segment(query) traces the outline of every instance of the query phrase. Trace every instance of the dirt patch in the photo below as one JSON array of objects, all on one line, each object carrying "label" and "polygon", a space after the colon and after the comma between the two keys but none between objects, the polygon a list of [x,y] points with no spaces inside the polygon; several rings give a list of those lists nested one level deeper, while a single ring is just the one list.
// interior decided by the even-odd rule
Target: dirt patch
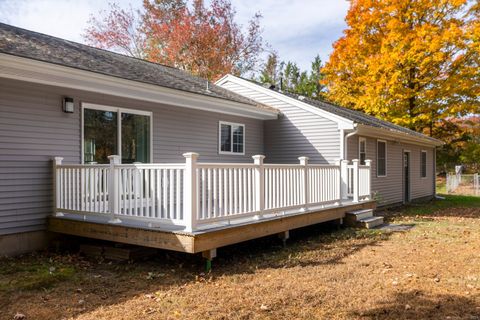
[{"label": "dirt patch", "polygon": [[[416,319],[480,319],[480,207],[465,208],[453,202],[455,207],[441,208],[436,204],[430,204],[419,213],[406,209],[399,209],[389,218],[396,223],[413,224],[414,228],[401,232],[371,231],[347,229],[337,231],[323,225],[294,231],[286,249],[274,236],[220,249],[211,274],[202,274],[203,264],[198,256],[160,252],[156,257],[144,262],[120,263],[101,261],[86,261],[76,255],[57,255],[47,254],[0,261],[0,285],[17,279],[14,285],[0,286],[0,319],[12,319],[17,312],[24,313],[27,319]],[[47,285],[23,286],[20,280],[41,271],[68,267],[71,272],[66,276],[56,278]],[[15,271],[18,265],[29,266],[33,264],[41,268],[19,268]]]}]

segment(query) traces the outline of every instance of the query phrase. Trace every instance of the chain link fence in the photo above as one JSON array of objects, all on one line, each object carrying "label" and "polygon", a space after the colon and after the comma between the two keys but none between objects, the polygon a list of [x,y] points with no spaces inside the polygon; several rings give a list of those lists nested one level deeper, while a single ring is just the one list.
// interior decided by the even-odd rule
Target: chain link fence
[{"label": "chain link fence", "polygon": [[471,195],[480,196],[480,176],[477,172],[476,174],[447,174],[446,179],[446,187],[447,193],[452,194]]}]

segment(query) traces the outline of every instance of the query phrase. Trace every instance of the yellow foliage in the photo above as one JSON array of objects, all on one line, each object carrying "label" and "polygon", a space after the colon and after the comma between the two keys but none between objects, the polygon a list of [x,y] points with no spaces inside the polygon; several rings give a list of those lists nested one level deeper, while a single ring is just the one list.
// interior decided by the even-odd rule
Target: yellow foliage
[{"label": "yellow foliage", "polygon": [[348,26],[343,35],[334,45],[334,50],[323,70],[325,74],[324,84],[328,86],[328,96],[330,100],[351,108],[362,110],[367,113],[419,131],[431,132],[436,123],[444,119],[479,112],[479,101],[480,85],[479,72],[480,38],[479,5],[466,0],[352,0],[346,19]]}]

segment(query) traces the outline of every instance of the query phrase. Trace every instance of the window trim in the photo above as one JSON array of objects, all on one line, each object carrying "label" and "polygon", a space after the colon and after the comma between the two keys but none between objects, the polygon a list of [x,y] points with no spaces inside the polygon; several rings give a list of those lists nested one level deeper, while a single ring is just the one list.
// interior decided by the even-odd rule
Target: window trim
[{"label": "window trim", "polygon": [[[218,130],[218,153],[221,155],[245,155],[246,145],[246,139],[245,134],[246,136],[245,124],[225,121],[219,121]],[[221,149],[221,126],[223,125],[235,126],[239,126],[243,127],[243,152],[223,151]],[[233,150],[233,130],[231,130],[231,150]]]},{"label": "window trim", "polygon": [[[421,150],[420,155],[420,178],[423,179],[427,179],[428,175],[427,164],[428,166],[428,154],[427,150]],[[423,176],[422,168],[423,166],[422,160],[423,156],[424,153],[425,155],[425,176]]]},{"label": "window trim", "polygon": [[367,156],[366,158],[367,152],[367,141],[366,137],[359,137],[358,144],[358,155],[359,163],[360,165],[365,165],[365,163],[363,164],[361,162],[361,143],[364,142],[365,144],[365,152],[364,150],[365,156],[365,160],[367,160]]},{"label": "window trim", "polygon": [[150,157],[149,162],[153,164],[153,112],[149,111],[140,110],[125,108],[103,105],[91,103],[81,102],[81,164],[84,164],[84,110],[87,109],[103,111],[116,112],[118,113],[117,122],[117,141],[120,159],[122,159],[121,149],[121,113],[127,113],[148,116],[150,117]]},{"label": "window trim", "polygon": [[[387,176],[387,165],[388,161],[387,154],[388,154],[387,149],[387,140],[377,139],[377,143],[376,158],[377,163],[376,164],[376,173],[378,178],[388,177]],[[379,142],[384,143],[385,143],[385,175],[379,175],[378,171],[379,167],[378,162],[379,164],[379,154],[378,150],[379,150],[378,146]]]}]

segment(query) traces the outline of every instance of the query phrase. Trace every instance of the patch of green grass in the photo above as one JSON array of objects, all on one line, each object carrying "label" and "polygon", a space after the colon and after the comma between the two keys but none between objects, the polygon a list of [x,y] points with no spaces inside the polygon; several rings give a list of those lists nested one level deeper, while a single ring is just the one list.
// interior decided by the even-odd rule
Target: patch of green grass
[{"label": "patch of green grass", "polygon": [[30,260],[6,259],[3,261],[0,260],[0,292],[4,291],[21,290],[32,290],[52,287],[55,283],[74,279],[76,275],[76,271],[73,266],[60,263],[56,263],[44,260],[40,258],[36,261]]},{"label": "patch of green grass", "polygon": [[433,200],[427,203],[411,204],[402,209],[402,213],[408,215],[428,215],[433,213],[439,210],[450,208],[475,208],[480,207],[480,197],[471,196],[453,195],[444,195],[445,200]]},{"label": "patch of green grass", "polygon": [[437,192],[440,194],[445,194],[447,193],[446,184],[445,180],[440,180],[442,181],[437,181],[436,188]]}]

